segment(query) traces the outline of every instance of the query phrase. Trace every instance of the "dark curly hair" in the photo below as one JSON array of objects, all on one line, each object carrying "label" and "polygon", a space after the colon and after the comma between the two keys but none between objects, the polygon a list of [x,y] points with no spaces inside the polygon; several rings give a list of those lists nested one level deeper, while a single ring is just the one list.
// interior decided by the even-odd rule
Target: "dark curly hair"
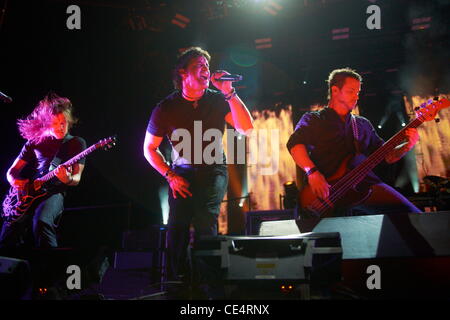
[{"label": "dark curly hair", "polygon": [[179,72],[180,69],[185,69],[188,65],[190,61],[194,58],[201,56],[205,57],[209,63],[211,58],[209,53],[205,50],[199,47],[190,47],[182,52],[178,57],[175,65],[172,72],[172,79],[175,89],[182,90],[182,79]]}]

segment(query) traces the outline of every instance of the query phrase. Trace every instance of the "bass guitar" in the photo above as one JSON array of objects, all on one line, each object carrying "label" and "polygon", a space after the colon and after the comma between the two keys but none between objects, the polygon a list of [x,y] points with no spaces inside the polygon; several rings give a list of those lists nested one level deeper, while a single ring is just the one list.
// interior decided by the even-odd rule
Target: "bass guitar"
[{"label": "bass guitar", "polygon": [[[34,180],[29,181],[22,190],[11,187],[3,202],[3,209],[2,216],[3,220],[9,223],[17,222],[29,214],[31,206],[51,193],[46,187],[46,183],[56,175],[54,170]],[[106,138],[99,141],[62,164],[62,166],[68,167],[74,164],[94,151],[101,148],[108,149],[112,148],[116,142],[116,136],[111,136],[113,137]]]},{"label": "bass guitar", "polygon": [[398,145],[404,140],[405,132],[408,128],[416,128],[424,122],[433,120],[439,111],[450,106],[450,101],[446,99],[442,99],[435,101],[431,101],[422,105],[416,109],[416,117],[412,121],[353,169],[348,169],[348,163],[354,157],[350,155],[343,161],[338,169],[331,177],[327,178],[328,183],[330,184],[329,195],[327,199],[321,199],[316,196],[308,184],[299,193],[298,200],[300,209],[297,223],[301,232],[311,232],[313,228],[317,225],[322,218],[331,217],[337,208],[346,208],[358,205],[370,196],[371,190],[360,191],[355,188],[366,176],[376,166]]}]

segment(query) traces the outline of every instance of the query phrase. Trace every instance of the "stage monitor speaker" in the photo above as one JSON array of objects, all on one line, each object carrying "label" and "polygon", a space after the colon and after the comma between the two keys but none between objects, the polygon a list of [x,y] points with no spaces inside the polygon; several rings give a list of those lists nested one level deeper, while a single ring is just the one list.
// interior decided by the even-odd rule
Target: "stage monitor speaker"
[{"label": "stage monitor speaker", "polygon": [[270,210],[254,211],[250,211],[246,212],[246,235],[258,235],[262,223],[266,221],[276,221],[294,219],[296,218],[294,209],[287,209],[285,210]]},{"label": "stage monitor speaker", "polygon": [[285,236],[301,234],[297,225],[296,220],[292,219],[276,221],[265,221],[261,223],[259,230],[259,235],[264,236]]},{"label": "stage monitor speaker", "polygon": [[[371,298],[450,298],[450,241],[450,211],[441,212],[409,213],[325,218],[314,228],[312,233],[326,233],[335,232],[341,235],[342,242],[342,269],[343,285],[357,293],[356,296]],[[297,220],[269,221],[262,222],[260,229],[260,235],[267,236],[287,236],[300,233],[296,221]],[[367,283],[374,266],[379,268],[381,283],[381,289],[369,289]]]},{"label": "stage monitor speaker", "polygon": [[[406,298],[418,298],[422,299],[439,298],[450,299],[450,243],[450,211],[426,213],[410,213],[345,217],[329,218],[324,219],[314,228],[313,232],[338,232],[342,239],[343,255],[342,272],[345,285],[364,297],[389,299]],[[378,268],[379,288],[369,288],[368,283],[372,268]]]},{"label": "stage monitor speaker", "polygon": [[408,213],[344,217],[328,218],[323,219],[312,231],[317,232],[339,232],[342,238],[344,251],[342,259],[362,259],[395,257],[450,256],[450,211],[427,213]]},{"label": "stage monitor speaker", "polygon": [[31,271],[28,261],[24,260],[0,256],[0,300],[10,300],[31,299],[32,283]]}]

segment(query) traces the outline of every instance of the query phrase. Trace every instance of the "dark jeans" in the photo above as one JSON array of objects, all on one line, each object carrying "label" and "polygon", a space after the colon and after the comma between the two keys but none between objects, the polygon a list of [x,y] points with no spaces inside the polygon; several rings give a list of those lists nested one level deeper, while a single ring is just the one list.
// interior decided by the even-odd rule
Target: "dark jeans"
[{"label": "dark jeans", "polygon": [[405,197],[387,184],[382,183],[376,184],[371,187],[372,192],[368,199],[361,204],[352,208],[350,215],[384,214],[395,213],[419,213],[421,211]]},{"label": "dark jeans", "polygon": [[0,235],[0,247],[17,247],[23,243],[29,228],[31,227],[33,236],[34,246],[42,248],[57,247],[57,237],[56,233],[57,223],[60,216],[64,209],[64,198],[61,192],[50,196],[38,204],[34,211],[34,215],[31,215],[22,220],[12,223],[3,223],[2,229]]},{"label": "dark jeans", "polygon": [[215,165],[203,167],[179,166],[174,167],[173,170],[179,175],[185,178],[190,184],[189,189],[193,197],[184,198],[177,194],[177,199],[173,198],[171,189],[169,187],[169,203],[170,209],[168,223],[167,243],[168,255],[168,275],[170,280],[180,280],[180,276],[187,276],[189,271],[188,257],[187,253],[190,239],[190,225],[192,224],[195,231],[194,238],[197,239],[202,236],[213,236],[217,235],[217,222],[221,203],[227,190],[228,178],[227,167],[223,165]]}]

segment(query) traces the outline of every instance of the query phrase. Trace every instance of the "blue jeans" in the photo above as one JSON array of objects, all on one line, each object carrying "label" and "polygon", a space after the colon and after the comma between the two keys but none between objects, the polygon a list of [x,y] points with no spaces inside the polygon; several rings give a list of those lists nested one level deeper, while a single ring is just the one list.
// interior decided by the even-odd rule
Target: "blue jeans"
[{"label": "blue jeans", "polygon": [[61,192],[50,196],[38,204],[34,211],[34,214],[29,216],[22,220],[12,223],[4,222],[0,235],[0,247],[16,247],[23,244],[27,232],[30,227],[32,228],[34,246],[42,248],[58,247],[56,231],[57,227],[57,222],[64,209],[64,198]]},{"label": "blue jeans", "polygon": [[227,190],[228,180],[227,165],[213,165],[203,167],[181,166],[174,166],[173,171],[184,178],[190,183],[189,187],[192,197],[184,198],[177,194],[176,200],[172,195],[172,191],[169,187],[169,203],[170,209],[168,223],[167,243],[168,261],[168,271],[169,279],[176,280],[181,276],[185,276],[189,272],[187,251],[190,239],[190,225],[192,224],[195,231],[194,238],[197,239],[201,236],[216,236],[218,231],[217,222],[221,203]]}]

